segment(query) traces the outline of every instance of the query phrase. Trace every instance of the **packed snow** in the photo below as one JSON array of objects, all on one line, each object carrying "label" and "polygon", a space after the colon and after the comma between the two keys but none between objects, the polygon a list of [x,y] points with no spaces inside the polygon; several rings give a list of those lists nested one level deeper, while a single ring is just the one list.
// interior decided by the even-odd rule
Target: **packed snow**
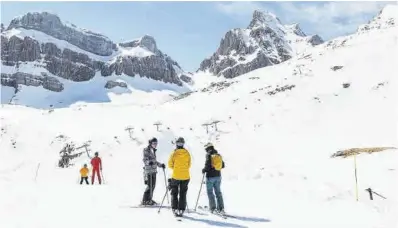
[{"label": "packed snow", "polygon": [[[148,89],[154,84],[142,82],[142,87],[128,88],[130,92],[112,96],[121,98],[104,103],[74,103],[69,106],[47,110],[3,103],[0,114],[1,128],[0,161],[0,227],[14,228],[21,227],[37,228],[104,227],[265,227],[276,228],[299,227],[315,228],[322,227],[394,228],[398,226],[398,149],[392,149],[370,154],[364,153],[356,156],[359,201],[357,201],[353,158],[331,158],[331,154],[344,149],[362,147],[398,147],[396,79],[398,56],[396,52],[398,36],[394,27],[343,37],[307,50],[303,54],[281,64],[256,70],[234,79],[226,81],[203,72],[192,77],[195,81],[195,88],[183,97],[175,97],[179,91],[172,96]],[[188,191],[188,213],[182,222],[175,221],[168,206],[157,213],[158,208],[135,208],[140,202],[144,189],[142,170],[142,149],[153,135],[159,139],[158,161],[166,163],[174,147],[173,142],[179,135],[185,138],[187,148],[192,156],[191,178]],[[223,219],[201,210],[193,211],[200,187],[205,156],[202,146],[210,140],[225,159],[226,166],[223,172],[222,190],[227,213],[236,217]],[[75,142],[76,148],[89,141],[90,155],[98,150],[103,160],[105,185],[78,185],[79,168],[90,161],[83,148],[77,151],[83,155],[71,161],[75,164],[68,168],[58,168],[59,152],[66,142]],[[83,99],[103,97],[102,93],[95,90],[98,77],[91,81],[72,86],[65,91],[64,99],[76,93]],[[47,99],[59,100],[64,95],[48,94],[42,96],[37,88],[23,88],[18,104],[24,104]],[[154,197],[160,203],[165,192],[163,173],[160,168]],[[207,195],[203,187],[198,205],[207,205]],[[208,133],[202,124],[220,120],[216,129],[210,125]],[[366,188],[371,188],[385,198],[375,195],[371,201]],[[134,127],[131,137],[125,128],[130,126]],[[153,124],[158,121],[162,123],[158,132]],[[115,80],[129,81],[130,77],[121,77]],[[166,176],[170,178],[171,170],[166,169]]]},{"label": "packed snow", "polygon": [[150,56],[155,54],[146,49],[138,46],[139,47],[134,47],[122,48],[121,51],[121,55],[126,56],[136,56],[142,58],[140,57],[145,57]]}]

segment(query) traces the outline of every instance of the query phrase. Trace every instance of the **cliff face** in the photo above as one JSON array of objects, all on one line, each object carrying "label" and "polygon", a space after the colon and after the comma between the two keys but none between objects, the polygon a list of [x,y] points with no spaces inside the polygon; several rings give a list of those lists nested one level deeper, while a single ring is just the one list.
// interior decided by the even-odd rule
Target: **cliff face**
[{"label": "cliff face", "polygon": [[221,41],[218,49],[211,57],[204,60],[200,65],[199,71],[208,71],[218,76],[222,76],[226,78],[232,78],[241,75],[259,68],[280,63],[289,59],[302,49],[322,43],[324,41],[318,36],[306,36],[297,24],[291,25],[283,25],[277,17],[270,13],[266,13],[259,11],[254,11],[252,19],[248,27],[244,29],[235,29],[228,31]]},{"label": "cliff face", "polygon": [[[88,81],[98,74],[105,77],[112,75],[127,75],[133,77],[144,77],[154,80],[182,86],[183,82],[180,78],[182,71],[178,63],[159,50],[153,37],[146,35],[139,39],[118,44],[113,43],[110,39],[102,35],[64,23],[55,14],[45,13],[30,13],[12,20],[8,28],[1,33],[2,86],[16,86],[20,84],[34,86],[42,86],[46,89],[59,92],[63,89],[62,83],[55,77],[48,75],[52,75],[76,82]],[[24,70],[20,67],[29,63],[34,69]],[[32,85],[29,81],[36,81]],[[52,83],[55,79],[58,83]]]}]

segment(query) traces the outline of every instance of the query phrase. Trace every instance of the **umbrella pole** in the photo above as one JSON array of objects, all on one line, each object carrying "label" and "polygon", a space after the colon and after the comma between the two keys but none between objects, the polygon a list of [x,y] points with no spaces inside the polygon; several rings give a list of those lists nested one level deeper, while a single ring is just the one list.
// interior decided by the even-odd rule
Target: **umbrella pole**
[{"label": "umbrella pole", "polygon": [[356,201],[358,201],[358,188],[357,173],[357,168],[356,157],[356,153],[354,153],[354,160],[355,176],[355,185],[356,197]]}]

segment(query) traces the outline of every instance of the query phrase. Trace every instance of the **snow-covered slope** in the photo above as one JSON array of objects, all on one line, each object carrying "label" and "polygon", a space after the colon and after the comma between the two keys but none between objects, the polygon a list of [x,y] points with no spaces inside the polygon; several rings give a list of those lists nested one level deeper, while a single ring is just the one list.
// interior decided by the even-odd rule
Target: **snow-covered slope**
[{"label": "snow-covered slope", "polygon": [[[173,94],[182,91],[189,91],[190,78],[181,68],[178,63],[159,50],[153,37],[146,35],[131,42],[124,42],[116,45],[105,36],[62,22],[58,16],[44,12],[42,13],[30,13],[12,20],[7,30],[3,31],[1,35],[2,48],[1,53],[1,81],[3,86],[14,88],[14,97],[29,96],[30,100],[18,99],[5,102],[37,107],[64,106],[59,104],[71,104],[80,100],[94,102],[101,102],[108,99],[106,94],[115,87],[119,91],[124,91],[129,94],[127,87],[141,87],[142,82],[150,85],[143,90],[166,89],[164,93]],[[80,89],[78,98],[67,91],[74,90],[79,86]],[[46,98],[33,96],[33,93],[45,94]],[[138,84],[128,84],[128,82],[138,82]],[[69,99],[66,103],[61,97]],[[43,105],[37,106],[36,103],[43,103]],[[50,104],[43,100],[51,100]],[[147,79],[153,82],[151,86]],[[98,93],[98,98],[94,96]]]},{"label": "snow-covered slope", "polygon": [[389,28],[394,27],[396,27],[398,18],[398,12],[397,5],[391,5],[388,5],[381,10],[378,15],[374,18],[367,24],[363,25],[359,27],[358,32],[363,32],[368,30]]},{"label": "snow-covered slope", "polygon": [[[372,154],[362,153],[356,157],[359,201],[356,202],[354,158],[330,158],[336,151],[360,147],[398,147],[396,78],[398,66],[397,44],[396,25],[388,28],[370,30],[343,37],[307,50],[302,54],[280,64],[256,70],[231,80],[223,80],[191,93],[179,96],[161,105],[151,106],[121,105],[113,102],[101,104],[74,105],[68,108],[47,111],[13,105],[2,105],[0,115],[1,127],[0,138],[0,226],[9,228],[92,227],[268,227],[272,228],[301,227],[317,228],[321,227],[388,228],[397,227],[398,199],[398,149],[390,149]],[[158,160],[166,162],[174,146],[172,142],[176,137],[183,136],[192,155],[191,179],[188,192],[188,206],[191,210],[195,206],[202,176],[201,171],[205,159],[203,145],[209,141],[213,142],[225,161],[227,167],[223,170],[222,189],[227,212],[237,217],[224,220],[201,211],[189,213],[182,223],[175,221],[167,207],[158,214],[156,209],[141,209],[133,208],[141,199],[144,189],[142,173],[142,149],[153,135],[159,139]],[[62,169],[57,167],[60,149],[67,143],[74,142],[77,148],[89,140],[90,154],[98,150],[104,161],[104,177],[107,184],[100,186],[81,186],[77,184],[80,166],[89,161],[83,148],[83,155],[73,160],[74,166]],[[160,169],[154,199],[160,202],[165,192],[163,174]],[[206,191],[202,189],[198,205],[207,205]],[[216,129],[210,126],[207,133],[203,124],[221,120]],[[375,195],[372,202],[366,188],[371,188],[387,199]],[[162,124],[158,132],[153,124],[159,120]],[[126,129],[129,125],[134,127],[130,138]],[[138,94],[135,99],[146,100]],[[166,175],[170,177],[170,170],[166,170]]]},{"label": "snow-covered slope", "polygon": [[267,12],[257,11],[254,11],[252,20],[247,28],[243,29],[234,29],[229,31],[221,41],[218,49],[211,57],[206,59],[202,62],[198,71],[207,71],[215,75],[222,76],[226,78],[232,78],[247,73],[256,69],[280,63],[287,60],[310,47],[320,44],[324,41],[317,35],[311,36],[307,36],[300,28],[298,24],[288,25],[283,25],[279,19],[274,14]]}]

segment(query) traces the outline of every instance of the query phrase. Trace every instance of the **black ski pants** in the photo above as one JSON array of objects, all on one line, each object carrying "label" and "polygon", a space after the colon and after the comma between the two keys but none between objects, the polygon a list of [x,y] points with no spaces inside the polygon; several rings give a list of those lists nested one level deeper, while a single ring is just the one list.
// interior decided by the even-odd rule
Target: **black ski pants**
[{"label": "black ski pants", "polygon": [[147,186],[144,193],[143,198],[143,202],[150,201],[152,200],[153,194],[156,184],[156,177],[157,173],[149,173],[151,174],[147,174],[146,177],[145,183]]},{"label": "black ski pants", "polygon": [[[188,187],[189,181],[191,180],[181,180],[171,179],[170,183],[171,197],[171,203],[172,209],[176,209],[184,211],[187,203],[186,198]],[[178,196],[179,194],[179,198]]]},{"label": "black ski pants", "polygon": [[86,184],[89,185],[88,178],[89,177],[81,177],[80,185],[81,184],[83,184],[83,180],[85,180]]}]

